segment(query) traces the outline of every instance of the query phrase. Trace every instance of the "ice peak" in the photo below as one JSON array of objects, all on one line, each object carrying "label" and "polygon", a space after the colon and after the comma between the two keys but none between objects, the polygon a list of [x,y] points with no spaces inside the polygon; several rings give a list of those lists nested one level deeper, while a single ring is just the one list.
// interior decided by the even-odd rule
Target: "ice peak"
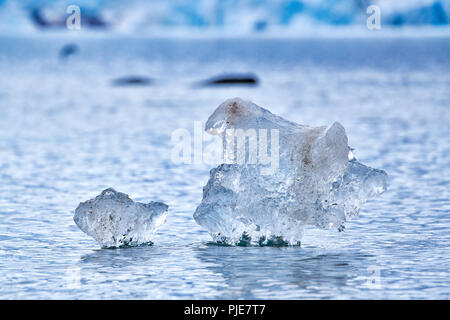
[{"label": "ice peak", "polygon": [[[194,215],[195,220],[201,225],[207,228],[216,241],[234,244],[242,243],[261,244],[280,243],[280,239],[290,244],[299,243],[305,225],[313,225],[320,228],[335,228],[343,231],[346,220],[358,215],[359,209],[364,202],[385,190],[387,176],[384,171],[370,168],[358,162],[350,156],[347,136],[344,127],[337,121],[329,126],[313,127],[297,124],[279,117],[249,101],[233,98],[222,103],[208,119],[205,129],[209,133],[219,135],[224,138],[224,148],[230,150],[233,158],[242,154],[244,159],[253,159],[251,145],[258,151],[256,156],[261,156],[261,145],[255,146],[255,141],[260,142],[259,133],[271,131],[271,137],[279,140],[273,141],[270,150],[272,158],[280,161],[268,175],[261,161],[245,162],[232,162],[221,165],[211,171],[210,179],[204,189],[203,198]],[[238,128],[247,131],[241,138],[243,150],[235,147],[235,132]],[[244,141],[248,137],[248,144]]]}]

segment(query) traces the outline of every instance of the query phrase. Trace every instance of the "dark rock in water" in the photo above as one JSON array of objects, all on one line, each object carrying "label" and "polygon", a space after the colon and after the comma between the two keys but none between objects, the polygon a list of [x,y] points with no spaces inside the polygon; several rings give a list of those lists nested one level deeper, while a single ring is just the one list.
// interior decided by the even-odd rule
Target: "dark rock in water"
[{"label": "dark rock in water", "polygon": [[249,85],[253,86],[258,84],[259,80],[258,79],[255,75],[249,74],[228,74],[224,75],[220,75],[204,81],[200,83],[203,86],[210,86],[231,85]]},{"label": "dark rock in water", "polygon": [[125,76],[113,80],[112,83],[116,86],[145,86],[150,85],[154,82],[151,78],[138,76]]},{"label": "dark rock in water", "polygon": [[79,50],[78,46],[76,44],[70,43],[72,44],[67,44],[62,47],[59,52],[59,56],[62,58],[65,58],[78,52]]}]

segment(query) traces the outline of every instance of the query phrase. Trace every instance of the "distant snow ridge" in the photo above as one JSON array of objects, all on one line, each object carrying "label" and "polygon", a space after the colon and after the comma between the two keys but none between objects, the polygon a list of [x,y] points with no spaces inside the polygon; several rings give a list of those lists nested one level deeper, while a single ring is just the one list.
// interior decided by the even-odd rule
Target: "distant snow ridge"
[{"label": "distant snow ridge", "polygon": [[[347,144],[347,137],[343,126],[336,122],[328,127],[312,127],[301,125],[285,120],[250,102],[238,98],[228,100],[219,106],[207,121],[205,130],[210,133],[221,136],[225,142],[230,129],[256,129],[279,130],[279,169],[272,174],[268,175],[262,172],[264,166],[259,164],[237,163],[222,164],[211,170],[209,180],[203,191],[203,199],[193,215],[196,222],[208,230],[216,242],[234,245],[295,245],[300,243],[304,227],[310,225],[324,229],[335,228],[343,232],[346,220],[358,216],[360,207],[369,199],[384,192],[387,186],[387,175],[384,171],[367,167],[356,160]],[[246,159],[250,158],[248,144],[245,149]]]},{"label": "distant snow ridge", "polygon": [[126,194],[118,192],[111,188],[103,191],[100,195],[95,198],[79,204],[75,211],[74,220],[77,225],[81,230],[95,239],[103,248],[110,247],[133,246],[146,244],[150,244],[153,236],[158,227],[165,222],[168,206],[160,202],[152,202],[145,204],[133,201]]},{"label": "distant snow ridge", "polygon": [[[272,28],[278,32],[282,29],[298,32],[307,32],[318,25],[354,25],[365,26],[368,15],[366,11],[369,5],[378,5],[381,9],[382,26],[424,25],[433,26],[450,25],[450,0],[444,0],[309,0],[182,0],[154,0],[150,1],[138,0],[123,1],[115,0],[80,0],[76,2],[81,8],[81,21],[83,30],[107,28],[108,31],[142,33],[151,33],[186,29],[227,31],[233,33],[237,32],[246,34],[264,32]],[[12,30],[16,29],[26,31],[33,27],[37,28],[66,28],[65,21],[67,17],[66,7],[74,2],[66,0],[52,0],[44,1],[24,0],[19,2],[12,0],[0,0],[0,31]]]}]

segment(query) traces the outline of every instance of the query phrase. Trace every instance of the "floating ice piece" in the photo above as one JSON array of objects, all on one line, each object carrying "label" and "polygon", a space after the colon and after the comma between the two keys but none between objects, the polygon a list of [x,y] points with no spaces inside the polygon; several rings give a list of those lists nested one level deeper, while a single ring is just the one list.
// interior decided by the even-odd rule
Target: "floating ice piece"
[{"label": "floating ice piece", "polygon": [[151,243],[152,236],[160,225],[165,222],[168,206],[160,202],[151,202],[147,204],[135,202],[129,198],[127,194],[118,192],[111,188],[108,188],[95,198],[79,204],[75,212],[74,221],[82,231],[91,236],[103,247],[133,246]]},{"label": "floating ice piece", "polygon": [[[319,228],[336,228],[340,231],[344,230],[344,225],[347,219],[357,216],[361,206],[367,200],[385,191],[387,186],[387,175],[384,171],[370,168],[360,163],[354,158],[343,126],[337,122],[328,127],[311,127],[294,123],[277,116],[251,102],[235,98],[226,101],[219,106],[207,121],[205,130],[211,134],[220,136],[224,143],[225,154],[232,152],[227,162],[211,170],[209,180],[203,191],[203,199],[193,215],[196,222],[207,229],[215,241],[228,244],[300,244],[304,227],[308,225],[313,225]],[[250,139],[246,140],[243,150],[235,145],[235,134],[238,130],[249,138],[259,133],[258,142],[257,155],[259,159],[264,153],[264,149],[278,162],[271,174],[267,174],[267,166],[258,161],[248,162],[253,158]],[[264,134],[270,133],[272,139],[270,147]],[[245,155],[246,163],[238,162],[238,155]],[[273,157],[276,152],[279,157]]]}]

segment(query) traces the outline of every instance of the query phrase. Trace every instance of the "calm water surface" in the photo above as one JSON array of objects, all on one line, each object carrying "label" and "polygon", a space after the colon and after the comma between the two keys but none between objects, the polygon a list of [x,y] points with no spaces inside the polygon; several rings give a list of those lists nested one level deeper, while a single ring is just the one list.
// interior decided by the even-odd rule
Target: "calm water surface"
[{"label": "calm water surface", "polygon": [[[50,37],[35,39],[1,37],[0,42],[0,299],[104,299],[198,299],[202,298],[261,299],[347,298],[374,299],[426,298],[449,299],[450,290],[450,38],[410,39],[234,40],[172,40]],[[346,128],[350,143],[362,163],[388,171],[390,184],[388,192],[364,206],[358,219],[350,221],[344,233],[311,229],[306,231],[301,247],[223,247],[209,244],[210,236],[194,222],[192,215],[202,196],[202,186],[208,181],[210,165],[176,165],[170,160],[172,131],[181,127],[193,131],[195,121],[204,121],[224,99],[236,96],[248,99],[292,121],[312,125],[326,125],[338,120]],[[102,251],[93,240],[78,229],[71,218],[79,202],[92,198],[108,187],[113,187],[139,201],[164,201],[170,206],[168,219],[154,238],[155,246]],[[223,72],[253,72],[262,80],[257,87],[201,88],[192,85],[198,81]],[[140,75],[155,78],[153,85],[141,87],[119,87],[110,85],[113,79],[127,75]],[[80,51],[66,59],[57,57],[60,47],[68,42],[77,44]]]}]

